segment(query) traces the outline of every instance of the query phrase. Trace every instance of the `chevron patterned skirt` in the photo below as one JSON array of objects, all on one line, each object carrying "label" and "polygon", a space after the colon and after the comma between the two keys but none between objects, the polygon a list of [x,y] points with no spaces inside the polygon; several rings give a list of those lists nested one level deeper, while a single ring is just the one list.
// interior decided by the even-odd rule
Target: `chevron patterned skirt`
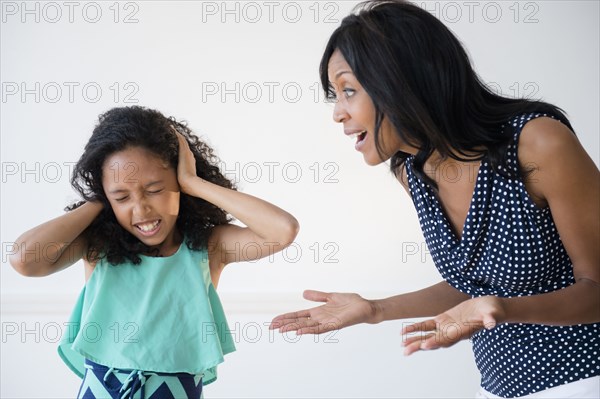
[{"label": "chevron patterned skirt", "polygon": [[77,398],[82,399],[196,399],[202,398],[202,374],[194,375],[186,373],[164,373],[136,370],[115,369],[98,364],[86,359],[85,363],[86,371]]}]

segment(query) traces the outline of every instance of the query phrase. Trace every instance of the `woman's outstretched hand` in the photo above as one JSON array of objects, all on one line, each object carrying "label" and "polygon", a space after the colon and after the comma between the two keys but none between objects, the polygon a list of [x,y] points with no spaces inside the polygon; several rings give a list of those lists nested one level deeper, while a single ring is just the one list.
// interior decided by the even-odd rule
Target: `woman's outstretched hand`
[{"label": "woman's outstretched hand", "polygon": [[270,324],[270,329],[278,329],[282,333],[290,331],[295,331],[299,334],[318,334],[347,327],[353,325],[361,323],[374,323],[376,319],[376,308],[373,303],[354,293],[328,293],[310,290],[307,290],[302,294],[305,299],[317,302],[323,302],[326,304],[309,309],[288,313],[275,317]]},{"label": "woman's outstretched hand", "polygon": [[410,325],[402,329],[402,335],[421,332],[425,334],[419,334],[405,338],[403,343],[405,347],[404,354],[409,355],[420,350],[428,350],[449,347],[464,339],[467,339],[482,328],[492,329],[504,319],[505,313],[500,298],[493,296],[485,296],[467,300],[432,319]]}]

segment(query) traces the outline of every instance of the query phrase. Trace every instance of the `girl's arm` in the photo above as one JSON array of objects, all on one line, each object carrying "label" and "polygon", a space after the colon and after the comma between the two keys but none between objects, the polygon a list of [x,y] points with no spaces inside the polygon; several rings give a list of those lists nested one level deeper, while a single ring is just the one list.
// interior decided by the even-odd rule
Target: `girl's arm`
[{"label": "girl's arm", "polygon": [[424,289],[379,300],[367,300],[356,294],[346,293],[328,293],[309,290],[304,292],[304,298],[312,301],[325,302],[325,304],[314,308],[289,313],[278,316],[271,321],[270,329],[278,328],[280,332],[295,331],[299,334],[318,334],[362,323],[376,324],[383,321],[408,318],[428,317],[433,316],[470,298],[470,296],[457,290],[444,281]]},{"label": "girl's arm", "polygon": [[181,134],[177,133],[179,148],[178,180],[182,192],[205,200],[224,210],[248,227],[241,227],[229,224],[214,227],[209,242],[209,254],[213,279],[217,276],[225,265],[235,262],[256,260],[270,255],[283,249],[292,243],[298,233],[299,225],[296,219],[290,214],[274,205],[253,196],[223,187],[204,180],[196,175],[195,160],[187,142]]},{"label": "girl's arm", "polygon": [[[600,172],[572,132],[561,123],[549,118],[538,118],[526,124],[522,132],[519,144],[519,162],[523,165],[536,165],[536,173],[525,182],[529,193],[547,202],[564,246],[572,262],[575,283],[569,287],[548,293],[524,297],[500,298],[491,296],[476,298],[465,302],[433,319],[405,328],[404,333],[419,331],[433,331],[425,339],[417,337],[407,340],[407,354],[418,350],[449,346],[483,328],[492,328],[498,323],[532,323],[552,325],[568,325],[600,322]],[[452,335],[443,333],[450,325],[454,326]]]},{"label": "girl's arm", "polygon": [[14,251],[10,256],[9,261],[15,270],[24,276],[46,276],[61,270],[73,264],[83,257],[87,248],[87,244],[81,233],[88,227],[101,211],[103,207],[100,203],[92,202],[87,202],[81,206],[63,215],[31,229],[17,238]]}]

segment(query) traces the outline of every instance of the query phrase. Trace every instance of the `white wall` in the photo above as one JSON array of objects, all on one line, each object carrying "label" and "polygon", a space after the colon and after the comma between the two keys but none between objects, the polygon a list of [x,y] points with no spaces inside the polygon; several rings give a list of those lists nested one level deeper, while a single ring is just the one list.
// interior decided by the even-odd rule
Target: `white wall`
[{"label": "white wall", "polygon": [[[206,390],[209,397],[469,397],[477,387],[478,377],[467,342],[447,350],[402,357],[399,332],[402,322],[356,327],[328,337],[305,337],[294,343],[295,337],[270,336],[263,324],[279,313],[309,305],[299,299],[304,288],[358,292],[372,298],[417,289],[440,279],[427,253],[412,204],[384,167],[368,168],[331,118],[332,106],[321,103],[317,66],[328,36],[355,2],[163,2],[20,2],[2,1],[1,56],[2,101],[0,118],[2,169],[1,216],[2,267],[0,273],[2,316],[1,398],[42,398],[75,396],[79,381],[57,358],[54,340],[56,328],[64,323],[83,282],[82,264],[41,280],[19,276],[6,262],[6,249],[21,232],[62,213],[62,208],[76,197],[69,185],[70,166],[77,161],[99,114],[112,107],[135,102],[188,121],[192,128],[211,143],[242,190],[264,198],[292,212],[303,226],[296,245],[285,253],[253,264],[232,264],[223,275],[219,289],[232,324],[239,326],[238,351],[220,368],[220,380]],[[441,18],[463,41],[483,77],[507,94],[534,95],[565,108],[585,148],[599,164],[599,3],[590,1],[460,2],[417,2]]]}]

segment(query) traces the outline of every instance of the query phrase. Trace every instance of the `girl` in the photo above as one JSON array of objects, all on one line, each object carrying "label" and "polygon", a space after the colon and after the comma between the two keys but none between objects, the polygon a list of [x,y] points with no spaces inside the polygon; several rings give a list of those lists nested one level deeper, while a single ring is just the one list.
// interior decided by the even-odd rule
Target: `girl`
[{"label": "girl", "polygon": [[[68,366],[83,379],[78,398],[114,397],[140,398],[201,397],[202,386],[216,380],[216,366],[223,361],[223,355],[235,350],[216,290],[222,269],[229,263],[259,259],[281,250],[293,241],[298,231],[298,223],[292,215],[267,202],[235,190],[234,184],[221,174],[211,148],[200,140],[183,124],[156,111],[140,107],[114,108],[102,115],[73,173],[72,185],[86,201],[70,207],[68,213],[25,232],[16,240],[20,251],[9,259],[16,270],[25,276],[45,276],[59,271],[82,259],[85,267],[86,283],[72,314],[68,330],[59,346],[59,353]],[[229,223],[228,213],[249,227],[239,227]],[[31,250],[37,247],[54,248],[40,256]]]},{"label": "girl", "polygon": [[[441,22],[420,8],[402,1],[376,1],[365,3],[357,14],[346,17],[330,39],[320,65],[321,82],[329,98],[335,99],[334,120],[343,124],[345,135],[356,137],[355,147],[372,166],[391,159],[391,169],[413,200],[430,253],[444,281],[423,290],[379,300],[364,300],[360,295],[306,291],[305,298],[326,303],[318,307],[281,315],[274,319],[271,328],[316,334],[357,324],[404,318],[435,317],[403,329],[403,334],[422,333],[405,339],[405,354],[454,345],[457,341],[471,337],[476,361],[482,375],[480,397],[598,397],[600,382],[600,322],[600,173],[573,133],[569,122],[560,108],[543,102],[506,98],[495,94],[480,81],[459,41]],[[449,168],[456,171],[449,180],[443,172]]]}]

